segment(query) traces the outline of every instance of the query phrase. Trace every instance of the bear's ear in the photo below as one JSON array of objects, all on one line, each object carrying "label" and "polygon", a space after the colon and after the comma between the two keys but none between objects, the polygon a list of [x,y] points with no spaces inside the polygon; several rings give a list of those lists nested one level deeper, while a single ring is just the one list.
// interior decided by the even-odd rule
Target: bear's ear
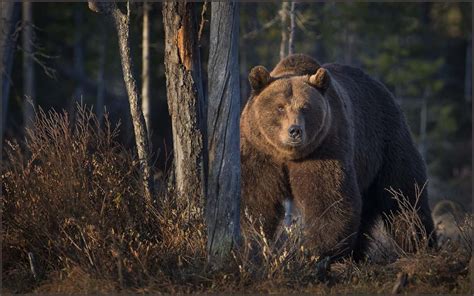
[{"label": "bear's ear", "polygon": [[330,81],[330,77],[326,69],[322,68],[319,68],[316,73],[310,76],[309,75],[308,82],[309,84],[317,88],[322,90],[326,90],[328,88]]},{"label": "bear's ear", "polygon": [[248,77],[252,90],[258,93],[259,92],[269,84],[272,80],[272,79],[268,70],[263,66],[257,66],[253,68],[252,68]]}]

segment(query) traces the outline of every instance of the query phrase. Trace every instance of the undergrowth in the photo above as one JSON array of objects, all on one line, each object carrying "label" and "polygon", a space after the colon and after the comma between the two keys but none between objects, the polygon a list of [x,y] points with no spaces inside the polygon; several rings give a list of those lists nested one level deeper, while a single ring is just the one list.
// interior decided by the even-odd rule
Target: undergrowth
[{"label": "undergrowth", "polygon": [[[136,155],[116,142],[118,127],[114,127],[106,120],[102,128],[90,109],[80,105],[77,118],[72,122],[66,113],[38,111],[33,128],[27,131],[24,142],[9,142],[5,144],[2,165],[2,262],[3,293],[48,292],[64,293],[159,292],[281,292],[342,293],[384,293],[391,292],[399,274],[406,274],[403,286],[406,291],[445,293],[470,291],[468,264],[471,256],[469,251],[456,245],[448,245],[435,252],[426,248],[426,234],[412,246],[419,251],[411,254],[397,252],[397,247],[376,245],[378,259],[355,263],[349,258],[331,264],[324,262],[305,248],[305,243],[297,226],[284,230],[285,239],[277,243],[264,235],[259,223],[247,215],[243,219],[245,239],[242,247],[235,251],[227,267],[216,272],[208,267],[206,259],[206,232],[203,209],[194,199],[178,199],[163,185],[158,195],[156,204],[147,204],[140,189],[139,169]],[[472,216],[463,225],[465,240],[472,239]],[[384,247],[395,251],[394,256],[388,256]],[[409,208],[405,219],[411,218]],[[395,194],[403,202],[404,196]]]}]

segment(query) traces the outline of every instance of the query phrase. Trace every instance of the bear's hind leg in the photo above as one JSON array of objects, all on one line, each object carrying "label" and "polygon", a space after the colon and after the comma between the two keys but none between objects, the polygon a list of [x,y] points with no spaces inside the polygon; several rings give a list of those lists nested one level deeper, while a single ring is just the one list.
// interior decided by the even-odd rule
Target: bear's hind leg
[{"label": "bear's hind leg", "polygon": [[381,216],[389,234],[393,237],[398,246],[407,252],[415,252],[427,245],[434,246],[436,238],[434,232],[434,227],[428,202],[428,195],[424,185],[426,182],[426,175],[424,163],[415,148],[412,149],[397,151],[388,154],[384,165],[379,173],[377,189],[379,193],[377,203],[380,207],[381,211]]},{"label": "bear's hind leg", "polygon": [[373,211],[375,206],[370,200],[368,194],[365,194],[363,200],[363,205],[362,209],[361,222],[358,234],[353,250],[353,259],[356,261],[361,261],[367,258],[369,248],[371,239],[371,234],[378,218],[377,211]]}]

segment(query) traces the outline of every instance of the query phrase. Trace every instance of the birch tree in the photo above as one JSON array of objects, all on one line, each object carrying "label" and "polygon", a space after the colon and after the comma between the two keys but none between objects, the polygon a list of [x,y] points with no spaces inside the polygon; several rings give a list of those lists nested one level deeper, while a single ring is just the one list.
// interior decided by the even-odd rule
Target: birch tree
[{"label": "birch tree", "polygon": [[287,53],[288,47],[288,17],[289,3],[287,2],[282,2],[281,8],[279,12],[281,21],[281,33],[280,54],[280,60],[281,60],[287,56],[288,52]]},{"label": "birch tree", "polygon": [[123,13],[117,6],[115,2],[103,2],[89,1],[88,4],[91,10],[111,17],[117,30],[123,75],[128,97],[133,125],[135,139],[140,165],[145,197],[148,202],[153,201],[154,187],[148,137],[147,129],[141,107],[141,103],[137,88],[133,69],[134,69],[130,53],[129,27],[130,19],[130,2],[127,2],[127,12]]},{"label": "birch tree", "polygon": [[34,54],[34,36],[33,25],[32,6],[32,2],[28,1],[24,1],[22,4],[22,18],[23,26],[22,37],[23,59],[23,95],[24,99],[23,106],[23,122],[25,128],[29,128],[33,122],[34,116],[35,86],[35,78],[33,54]]},{"label": "birch tree", "polygon": [[150,106],[151,102],[150,93],[150,86],[149,51],[150,44],[149,37],[150,26],[149,23],[149,16],[150,4],[146,1],[144,1],[143,6],[143,17],[142,40],[142,98],[142,108],[147,128],[149,140],[151,131],[150,128]]},{"label": "birch tree", "polygon": [[289,12],[290,18],[289,34],[288,43],[288,55],[294,54],[294,45],[295,25],[295,5],[296,5],[295,1],[291,1],[290,10],[290,14]]},{"label": "birch tree", "polygon": [[20,7],[21,3],[9,1],[7,2],[1,2],[0,36],[0,76],[1,74],[0,87],[1,116],[0,129],[0,143],[3,143],[3,138],[4,128],[6,121],[8,105],[8,101],[11,82],[11,74],[13,63],[13,58],[15,50],[16,41],[17,41],[13,34],[15,30],[17,21],[19,20],[20,14]]}]

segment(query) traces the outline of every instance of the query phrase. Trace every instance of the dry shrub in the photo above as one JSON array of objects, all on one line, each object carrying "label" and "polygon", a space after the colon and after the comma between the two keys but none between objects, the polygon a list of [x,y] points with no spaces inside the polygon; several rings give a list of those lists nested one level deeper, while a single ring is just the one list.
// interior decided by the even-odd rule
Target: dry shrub
[{"label": "dry shrub", "polygon": [[460,221],[456,221],[456,227],[458,228],[460,236],[460,240],[457,242],[459,243],[466,248],[469,254],[473,254],[474,231],[474,216],[471,212],[470,214],[466,214],[462,220]]},{"label": "dry shrub", "polygon": [[303,234],[303,226],[298,223],[294,223],[289,227],[281,226],[281,227],[274,238],[267,237],[264,232],[261,221],[258,218],[250,216],[246,210],[242,221],[244,241],[243,245],[240,249],[240,252],[236,252],[234,256],[239,272],[239,281],[246,286],[252,286],[252,290],[262,292],[269,292],[275,290],[276,287],[291,289],[298,289],[310,283],[318,283],[326,280],[327,272],[329,268],[329,262],[328,258],[320,258],[304,245],[306,244]]},{"label": "dry shrub", "polygon": [[[401,191],[390,188],[389,192],[399,205],[400,211],[390,214],[388,228],[396,232],[390,234],[381,222],[378,226],[379,235],[373,237],[373,248],[378,249],[377,260],[356,262],[349,258],[336,261],[327,266],[324,258],[319,258],[305,247],[305,242],[301,225],[296,224],[282,232],[284,239],[266,237],[259,222],[246,214],[243,221],[246,244],[241,248],[242,252],[235,256],[239,269],[239,279],[244,286],[246,292],[303,292],[329,294],[350,293],[378,293],[385,294],[392,293],[400,275],[407,274],[407,282],[400,287],[400,291],[417,293],[447,293],[454,292],[461,293],[470,291],[469,272],[470,248],[466,248],[462,245],[453,246],[449,249],[436,250],[430,246],[430,233],[426,233],[417,211],[424,187],[415,186],[415,198],[413,204]],[[467,219],[462,225],[464,241],[468,241],[472,236],[472,218]]]},{"label": "dry shrub", "polygon": [[391,212],[387,217],[386,225],[389,234],[388,238],[389,242],[388,245],[400,256],[405,256],[409,253],[413,253],[428,252],[430,248],[433,233],[427,233],[422,220],[419,215],[421,199],[426,183],[421,188],[415,183],[415,197],[414,202],[400,190],[396,190],[390,187],[387,191],[390,193],[392,198],[397,202],[399,210],[396,212]]},{"label": "dry shrub", "polygon": [[42,285],[35,289],[35,293],[46,294],[46,293],[53,294],[71,294],[76,293],[79,291],[84,294],[107,294],[116,293],[118,290],[117,283],[112,280],[107,280],[96,278],[85,272],[78,267],[74,267],[66,272],[58,273],[53,273],[50,279],[46,280]]},{"label": "dry shrub", "polygon": [[[388,228],[380,220],[370,238],[371,242],[370,254],[369,256],[372,262],[394,262],[397,258],[406,257],[411,258],[413,253],[420,254],[426,253],[433,254],[436,248],[432,247],[451,248],[462,249],[472,254],[472,241],[474,232],[472,215],[456,215],[451,212],[442,213],[442,218],[449,218],[443,227],[449,227],[450,237],[456,232],[456,236],[445,238],[446,231],[438,225],[435,225],[435,233],[427,233],[420,218],[417,213],[421,195],[426,186],[418,187],[415,183],[415,203],[410,202],[408,197],[402,191],[391,188],[388,191],[399,205],[400,211],[396,213],[391,213],[388,217]],[[437,236],[438,245],[434,246],[431,240],[433,235]],[[435,217],[433,221],[439,220],[439,217]],[[433,215],[439,215],[435,213],[434,211]]]},{"label": "dry shrub", "polygon": [[[18,278],[19,265],[23,272],[29,272],[29,277],[21,273],[32,282],[44,280],[52,271],[71,270],[76,267],[85,272],[106,279],[112,279],[122,287],[145,286],[183,260],[183,264],[201,250],[195,245],[203,243],[203,230],[195,232],[201,212],[187,213],[186,218],[181,211],[183,207],[179,201],[166,205],[158,204],[162,209],[160,215],[154,206],[145,203],[139,180],[139,168],[135,156],[116,142],[117,128],[112,128],[107,119],[102,129],[90,109],[78,105],[78,114],[75,122],[71,123],[67,115],[51,111],[47,113],[40,110],[32,129],[27,132],[24,148],[14,142],[8,144],[2,175],[3,231],[3,273],[5,280]],[[32,280],[31,266],[38,277]],[[30,265],[28,254],[34,259]]]}]

